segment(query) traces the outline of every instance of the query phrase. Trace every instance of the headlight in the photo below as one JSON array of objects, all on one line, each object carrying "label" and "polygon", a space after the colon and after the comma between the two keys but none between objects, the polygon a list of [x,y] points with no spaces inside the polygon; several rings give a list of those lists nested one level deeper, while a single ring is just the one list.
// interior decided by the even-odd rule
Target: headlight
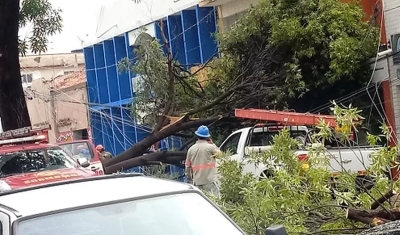
[{"label": "headlight", "polygon": [[5,181],[1,180],[0,181],[0,192],[3,192],[12,190],[12,189]]}]

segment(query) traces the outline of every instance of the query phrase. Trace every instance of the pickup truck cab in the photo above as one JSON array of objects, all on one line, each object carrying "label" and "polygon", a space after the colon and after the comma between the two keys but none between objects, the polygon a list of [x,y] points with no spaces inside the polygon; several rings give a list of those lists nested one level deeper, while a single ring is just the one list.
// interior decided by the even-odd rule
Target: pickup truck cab
[{"label": "pickup truck cab", "polygon": [[77,141],[64,142],[58,143],[58,147],[59,146],[74,159],[84,158],[85,159],[89,162],[89,164],[86,168],[86,169],[94,171],[97,175],[104,175],[104,170],[101,162],[100,161],[99,154],[91,140],[75,140]]},{"label": "pickup truck cab", "polygon": [[[220,146],[221,151],[226,152],[231,152],[232,154],[230,158],[244,164],[243,169],[243,173],[250,173],[257,177],[266,177],[271,176],[271,171],[263,164],[256,164],[249,162],[248,156],[255,153],[260,154],[271,148],[271,144],[274,136],[278,134],[284,127],[282,126],[272,126],[268,127],[248,127],[240,129],[230,134]],[[326,146],[327,150],[326,156],[330,158],[330,165],[329,169],[334,175],[344,170],[355,172],[357,172],[361,175],[365,173],[367,167],[371,165],[371,160],[370,155],[375,152],[375,148],[358,146],[352,149],[344,147],[340,147]],[[305,126],[288,126],[292,138],[294,138],[307,145],[309,136],[309,129]],[[297,153],[299,160],[307,157],[307,152],[304,147],[299,149]],[[279,165],[275,165],[275,168],[279,168]]]},{"label": "pickup truck cab", "polygon": [[0,235],[74,235],[78,234],[97,235],[120,235],[135,234],[146,235],[163,234],[186,235],[219,235],[223,234],[236,235],[241,235],[245,234],[227,215],[212,202],[197,188],[188,184],[143,176],[139,174],[129,174],[125,173],[59,182],[0,193]]}]

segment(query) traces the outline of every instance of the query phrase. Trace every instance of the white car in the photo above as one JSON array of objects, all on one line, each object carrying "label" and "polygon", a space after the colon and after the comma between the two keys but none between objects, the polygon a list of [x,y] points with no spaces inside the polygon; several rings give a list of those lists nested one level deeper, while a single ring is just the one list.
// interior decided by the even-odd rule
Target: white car
[{"label": "white car", "polygon": [[138,174],[118,174],[114,175],[96,176],[89,178],[66,181],[7,191],[0,193],[0,235],[7,235],[130,235],[134,234],[147,235],[169,234],[178,235],[219,235],[223,234],[238,235],[246,234],[238,226],[197,188],[188,184],[142,176]]}]

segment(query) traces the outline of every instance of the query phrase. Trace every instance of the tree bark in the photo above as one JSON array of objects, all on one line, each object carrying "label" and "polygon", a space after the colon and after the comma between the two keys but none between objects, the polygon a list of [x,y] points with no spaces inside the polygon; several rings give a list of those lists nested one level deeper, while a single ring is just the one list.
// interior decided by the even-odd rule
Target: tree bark
[{"label": "tree bark", "polygon": [[108,174],[124,170],[124,169],[128,169],[136,166],[153,165],[161,162],[162,163],[174,164],[179,164],[179,162],[185,160],[186,155],[186,151],[170,151],[168,152],[158,152],[147,154],[137,157],[133,158],[105,167],[105,173]]},{"label": "tree bark", "polygon": [[0,5],[0,113],[3,130],[9,130],[29,126],[31,126],[31,124],[24,93],[22,86],[19,59],[18,37],[19,27],[19,10],[20,0],[1,0]]},{"label": "tree bark", "polygon": [[[206,125],[211,123],[222,118],[221,116],[215,116],[217,117],[212,117],[204,119],[182,122],[178,122],[166,128],[159,131],[153,133],[130,148],[113,158],[108,161],[104,164],[105,168],[110,170],[106,170],[106,173],[114,173],[109,169],[121,169],[120,163],[117,167],[110,168],[112,165],[126,161],[129,159],[137,157],[143,155],[143,153],[155,143],[177,132],[188,129],[196,127],[202,125]],[[122,168],[126,169],[131,167],[124,166]]]},{"label": "tree bark", "polygon": [[389,191],[385,194],[374,202],[371,206],[371,210],[375,210],[376,209],[380,206],[386,201],[393,197],[396,193],[394,190],[391,190]]},{"label": "tree bark", "polygon": [[347,213],[346,217],[351,220],[371,225],[375,226],[383,224],[391,221],[400,220],[400,212],[399,208],[397,208],[389,210],[369,210],[371,211],[366,210],[349,208],[347,211]]}]

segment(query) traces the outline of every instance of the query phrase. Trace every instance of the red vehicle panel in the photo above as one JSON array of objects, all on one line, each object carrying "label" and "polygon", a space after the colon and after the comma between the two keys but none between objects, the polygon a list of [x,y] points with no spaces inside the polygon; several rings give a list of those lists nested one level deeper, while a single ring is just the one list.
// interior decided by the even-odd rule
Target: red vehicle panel
[{"label": "red vehicle panel", "polygon": [[96,175],[93,171],[82,169],[78,169],[64,168],[66,169],[61,169],[44,171],[28,173],[14,175],[3,178],[0,179],[8,184],[12,189],[16,189],[43,184],[57,182],[66,180],[87,178],[92,177]]},{"label": "red vehicle panel", "polygon": [[[99,158],[99,154],[97,150],[96,151],[95,146],[91,140],[77,140],[75,141],[71,141],[58,143],[58,147],[59,146],[67,153],[73,158],[76,159],[80,157],[86,158],[89,161],[90,165],[88,168],[95,172],[96,172],[97,175],[104,175],[104,171],[101,163]],[[88,152],[80,151],[84,150]]]}]

